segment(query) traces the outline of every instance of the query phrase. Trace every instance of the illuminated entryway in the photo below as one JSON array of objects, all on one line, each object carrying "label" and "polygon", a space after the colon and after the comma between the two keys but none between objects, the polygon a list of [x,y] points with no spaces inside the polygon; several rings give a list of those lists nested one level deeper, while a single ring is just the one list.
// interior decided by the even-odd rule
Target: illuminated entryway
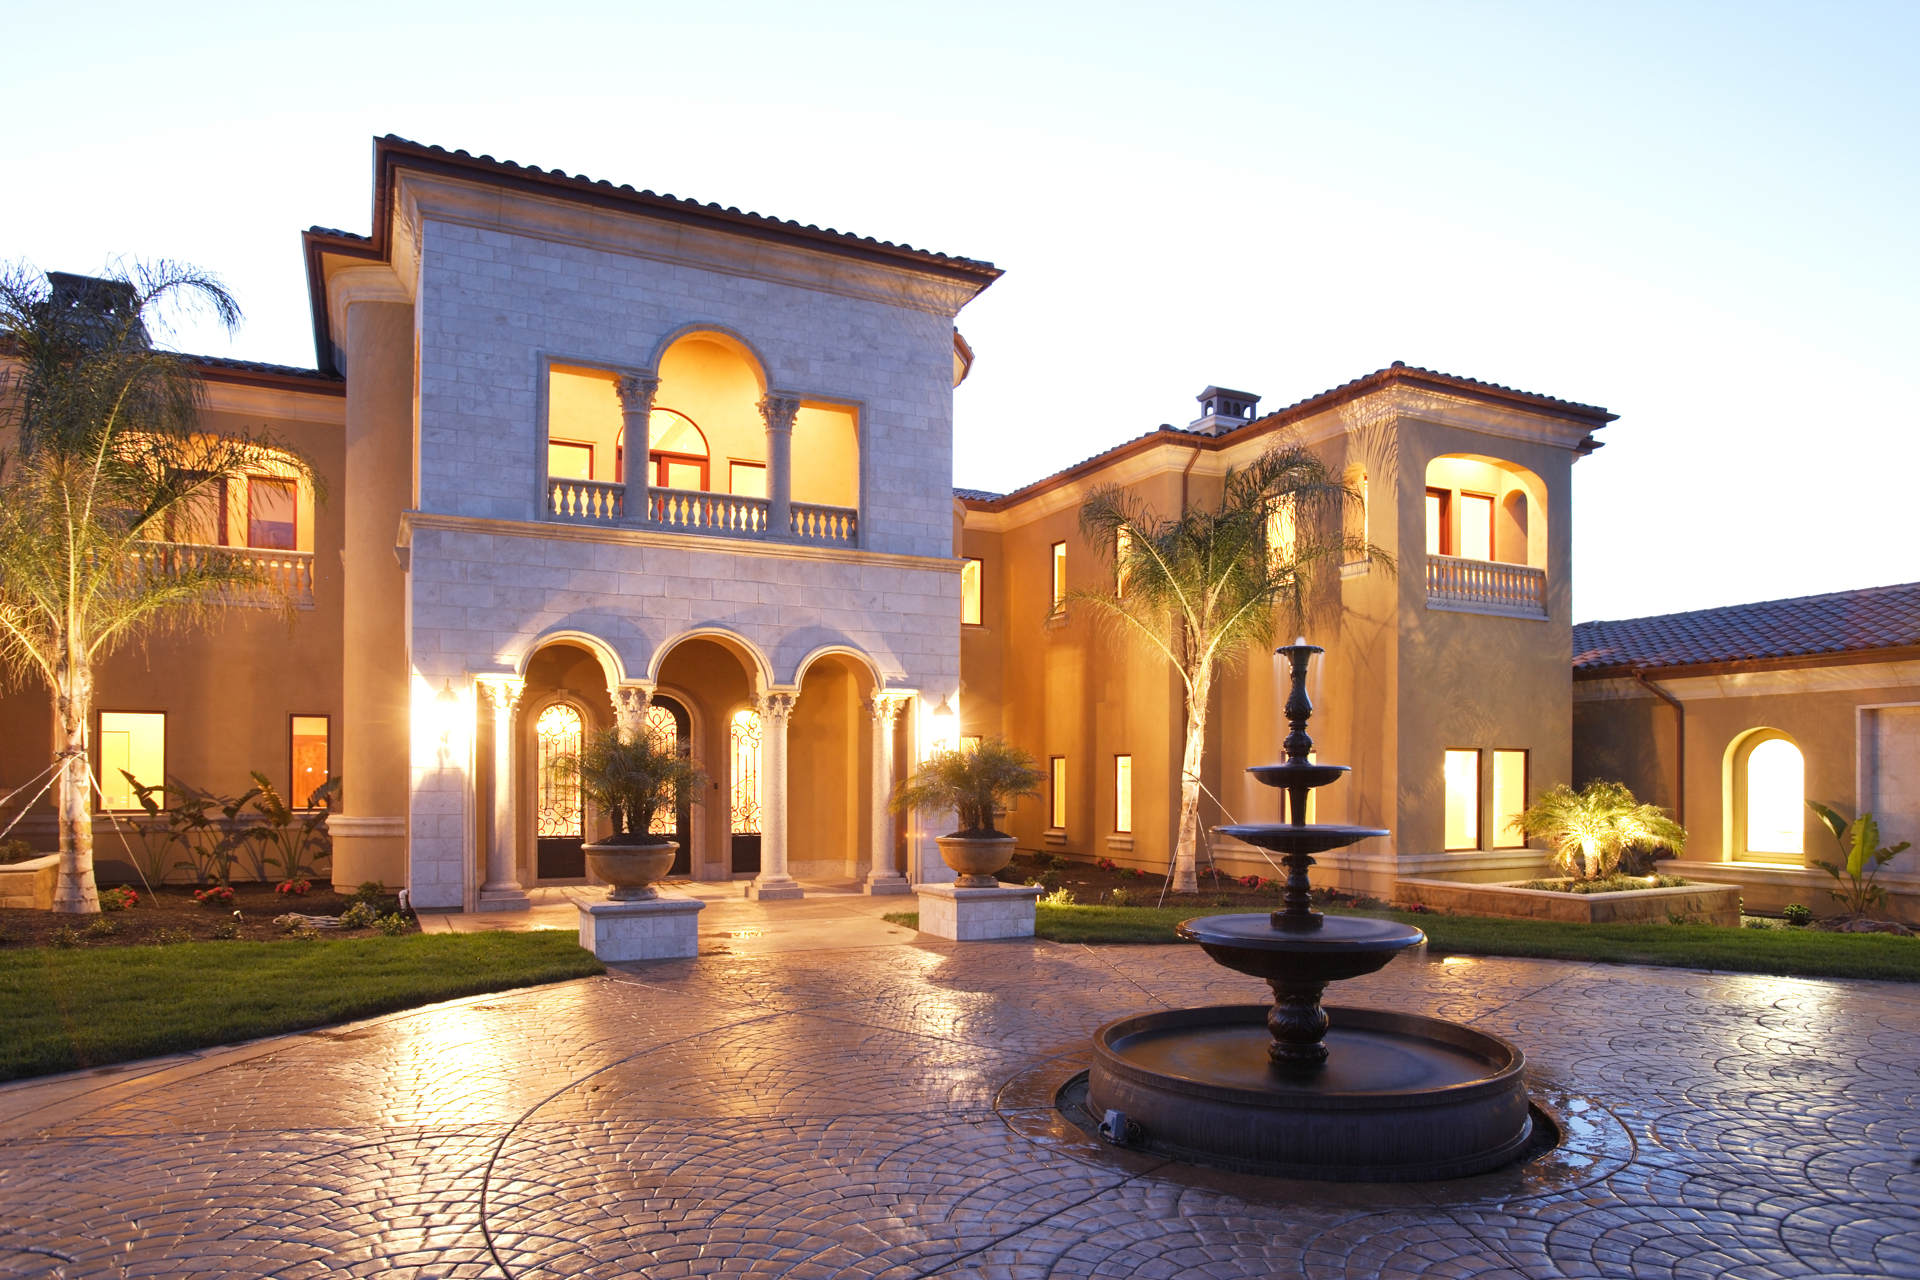
[{"label": "illuminated entryway", "polygon": [[585,832],[585,808],[579,779],[566,763],[579,753],[585,737],[585,720],[579,708],[567,702],[554,702],[540,712],[535,728],[536,752],[536,803],[535,807],[536,877],[542,880],[582,878],[585,873],[583,847]]},{"label": "illuminated entryway", "polygon": [[730,870],[733,875],[755,875],[761,870],[762,782],[762,752],[764,732],[760,714],[750,707],[742,707],[732,714],[729,731],[729,780]]}]

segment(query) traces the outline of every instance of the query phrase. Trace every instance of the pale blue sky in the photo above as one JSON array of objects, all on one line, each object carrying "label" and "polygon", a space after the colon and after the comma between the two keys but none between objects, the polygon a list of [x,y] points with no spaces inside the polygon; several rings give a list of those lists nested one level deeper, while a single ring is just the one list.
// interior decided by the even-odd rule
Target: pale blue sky
[{"label": "pale blue sky", "polygon": [[371,137],[399,135],[993,260],[1009,274],[960,317],[980,363],[956,396],[958,484],[1009,489],[1162,422],[1185,423],[1207,382],[1259,391],[1271,409],[1398,360],[1593,403],[1623,415],[1575,472],[1575,617],[1616,617],[1920,578],[1913,535],[1920,365],[1920,160],[1920,5],[1605,4],[849,5],[687,4],[203,6],[51,5],[9,19],[12,116],[0,256],[85,271],[114,254],[177,257],[221,272],[250,315],[237,341],[189,331],[181,345],[221,354],[310,365],[312,344],[297,232],[313,223],[368,230]]}]

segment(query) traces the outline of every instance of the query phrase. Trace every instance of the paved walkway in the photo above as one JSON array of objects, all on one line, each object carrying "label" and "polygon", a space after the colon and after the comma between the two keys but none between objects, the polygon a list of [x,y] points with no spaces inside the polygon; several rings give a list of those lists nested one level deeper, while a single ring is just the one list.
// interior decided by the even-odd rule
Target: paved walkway
[{"label": "paved walkway", "polygon": [[1140,1008],[1253,999],[1261,989],[1184,947],[1086,948],[1033,942],[914,943],[705,955],[157,1064],[0,1091],[0,1277],[491,1277],[760,1275],[790,1277],[1389,1277],[1920,1277],[1920,1117],[1915,1111],[1920,989],[1536,961],[1404,959],[1343,989],[1342,999],[1461,1018],[1518,1040],[1530,1054],[1535,1095],[1568,1117],[1569,1144],[1527,1169],[1429,1186],[1336,1187],[1208,1173],[1105,1150],[1060,1122],[1048,1105],[1101,1021]]}]

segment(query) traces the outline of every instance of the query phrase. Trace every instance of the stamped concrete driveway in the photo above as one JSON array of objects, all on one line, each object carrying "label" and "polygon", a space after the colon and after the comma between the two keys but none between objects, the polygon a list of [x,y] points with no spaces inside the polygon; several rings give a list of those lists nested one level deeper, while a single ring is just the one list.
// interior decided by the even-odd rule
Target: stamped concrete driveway
[{"label": "stamped concrete driveway", "polygon": [[1531,1054],[1535,1094],[1567,1119],[1568,1145],[1527,1168],[1445,1185],[1346,1188],[1205,1173],[1101,1148],[1058,1120],[1049,1105],[1098,1023],[1130,1010],[1257,998],[1261,989],[1184,948],[921,944],[701,957],[530,991],[496,995],[177,1062],[0,1092],[0,1275],[272,1277],[840,1276],[1791,1277],[1920,1277],[1920,1117],[1915,1111],[1920,995],[1914,988],[1514,960],[1403,960],[1342,990],[1341,999],[1459,1018],[1515,1039]]}]

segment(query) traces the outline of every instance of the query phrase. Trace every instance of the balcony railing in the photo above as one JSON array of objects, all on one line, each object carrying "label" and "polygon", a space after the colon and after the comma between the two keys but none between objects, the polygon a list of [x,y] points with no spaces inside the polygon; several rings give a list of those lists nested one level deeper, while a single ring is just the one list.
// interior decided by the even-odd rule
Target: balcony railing
[{"label": "balcony railing", "polygon": [[[548,518],[586,524],[679,530],[732,537],[763,539],[774,537],[769,499],[699,490],[649,488],[644,519],[628,520],[625,484],[557,478],[548,480]],[[816,545],[856,546],[858,539],[858,514],[855,509],[806,503],[791,503],[787,540]]]},{"label": "balcony railing", "polygon": [[1545,571],[1530,566],[1430,554],[1427,558],[1426,585],[1427,606],[1431,609],[1531,618],[1547,618]]},{"label": "balcony railing", "polygon": [[297,608],[313,608],[313,553],[308,552],[195,544],[150,543],[133,553],[146,572],[171,573],[202,566],[216,557],[247,562],[263,581],[261,587],[233,587],[224,593],[227,604],[277,607],[284,599]]}]

